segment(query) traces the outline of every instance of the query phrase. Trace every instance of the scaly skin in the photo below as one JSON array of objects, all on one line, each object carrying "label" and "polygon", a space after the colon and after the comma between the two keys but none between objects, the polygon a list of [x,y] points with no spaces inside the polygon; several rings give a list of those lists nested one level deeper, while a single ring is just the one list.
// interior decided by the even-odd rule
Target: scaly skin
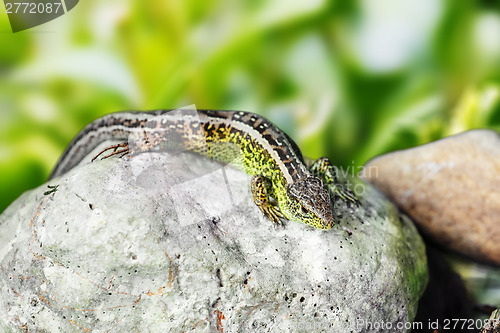
[{"label": "scaly skin", "polygon": [[[80,132],[68,147],[54,169],[50,178],[56,177],[69,170],[77,164],[93,149],[100,143],[108,139],[127,140],[120,144],[111,146],[102,151],[94,159],[107,152],[106,158],[116,155],[121,156],[155,150],[181,149],[191,151],[221,162],[229,163],[252,175],[252,191],[255,203],[272,221],[279,224],[283,218],[296,222],[304,223],[319,229],[329,229],[335,224],[333,213],[332,199],[325,184],[335,185],[337,182],[335,170],[327,158],[322,158],[308,170],[304,164],[300,151],[295,143],[282,131],[262,116],[252,113],[237,111],[193,110],[160,110],[148,112],[123,112],[107,115],[91,123]],[[357,202],[351,192],[337,186],[334,194],[343,200]],[[274,197],[278,203],[278,207],[271,204],[270,197]]]}]

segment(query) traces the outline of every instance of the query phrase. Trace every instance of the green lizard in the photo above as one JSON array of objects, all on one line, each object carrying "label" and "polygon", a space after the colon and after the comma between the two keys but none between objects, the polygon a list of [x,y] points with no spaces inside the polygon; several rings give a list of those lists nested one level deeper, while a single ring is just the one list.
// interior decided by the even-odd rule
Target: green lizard
[{"label": "green lizard", "polygon": [[[238,111],[192,110],[158,110],[147,112],[122,112],[110,114],[96,120],[85,127],[70,144],[56,165],[49,179],[59,176],[74,167],[100,143],[108,139],[127,140],[130,135],[136,135],[136,140],[123,142],[109,147],[100,152],[92,161],[105,152],[111,152],[104,159],[115,155],[123,156],[158,149],[185,149],[224,163],[230,163],[252,175],[251,188],[254,200],[261,211],[275,223],[280,224],[282,219],[304,223],[319,229],[329,229],[335,224],[331,194],[324,184],[334,185],[334,194],[343,200],[358,204],[357,200],[349,190],[337,184],[336,170],[327,158],[320,158],[308,169],[305,165],[302,155],[296,144],[287,135],[265,118],[256,114]],[[271,197],[276,199],[278,206],[272,204]]]}]

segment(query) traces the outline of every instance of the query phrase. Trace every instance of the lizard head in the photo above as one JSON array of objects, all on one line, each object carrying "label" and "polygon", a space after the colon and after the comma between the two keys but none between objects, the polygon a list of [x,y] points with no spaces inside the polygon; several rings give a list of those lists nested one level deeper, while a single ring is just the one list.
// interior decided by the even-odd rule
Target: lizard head
[{"label": "lizard head", "polygon": [[289,206],[290,210],[294,216],[296,221],[307,224],[319,229],[330,229],[334,224],[333,209],[329,192],[320,179],[316,177],[308,177],[287,186],[287,194],[290,199]]}]

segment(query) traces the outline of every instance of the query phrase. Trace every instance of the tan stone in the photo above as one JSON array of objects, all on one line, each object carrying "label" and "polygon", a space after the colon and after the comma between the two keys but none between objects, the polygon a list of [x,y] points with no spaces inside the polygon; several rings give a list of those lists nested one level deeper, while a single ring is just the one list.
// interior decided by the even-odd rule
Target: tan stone
[{"label": "tan stone", "polygon": [[482,262],[500,265],[500,138],[496,132],[487,130],[473,130],[422,146],[377,157],[366,165],[362,176],[380,189],[400,207],[410,215],[421,230],[439,243],[456,251]]}]

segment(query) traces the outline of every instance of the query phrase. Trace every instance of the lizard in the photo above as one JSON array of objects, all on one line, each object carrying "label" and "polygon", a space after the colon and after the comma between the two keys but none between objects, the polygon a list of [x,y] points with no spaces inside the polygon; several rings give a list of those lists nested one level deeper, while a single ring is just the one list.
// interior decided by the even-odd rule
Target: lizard
[{"label": "lizard", "polygon": [[[348,188],[338,185],[336,169],[327,157],[321,157],[308,168],[298,147],[292,139],[275,125],[261,115],[242,111],[196,110],[179,110],[134,111],[111,113],[92,122],[79,132],[68,146],[54,168],[49,179],[60,176],[74,167],[101,143],[107,140],[127,140],[104,149],[95,156],[92,161],[105,154],[102,159],[117,155],[121,157],[158,149],[182,149],[196,153],[220,162],[229,163],[251,175],[251,190],[254,201],[264,215],[277,225],[281,224],[283,219],[303,223],[322,230],[329,229],[337,223],[333,213],[333,200],[339,198],[349,203],[359,204],[358,200]],[[332,196],[326,185],[333,185],[334,189]],[[134,135],[135,139],[130,141],[130,135]]]}]

